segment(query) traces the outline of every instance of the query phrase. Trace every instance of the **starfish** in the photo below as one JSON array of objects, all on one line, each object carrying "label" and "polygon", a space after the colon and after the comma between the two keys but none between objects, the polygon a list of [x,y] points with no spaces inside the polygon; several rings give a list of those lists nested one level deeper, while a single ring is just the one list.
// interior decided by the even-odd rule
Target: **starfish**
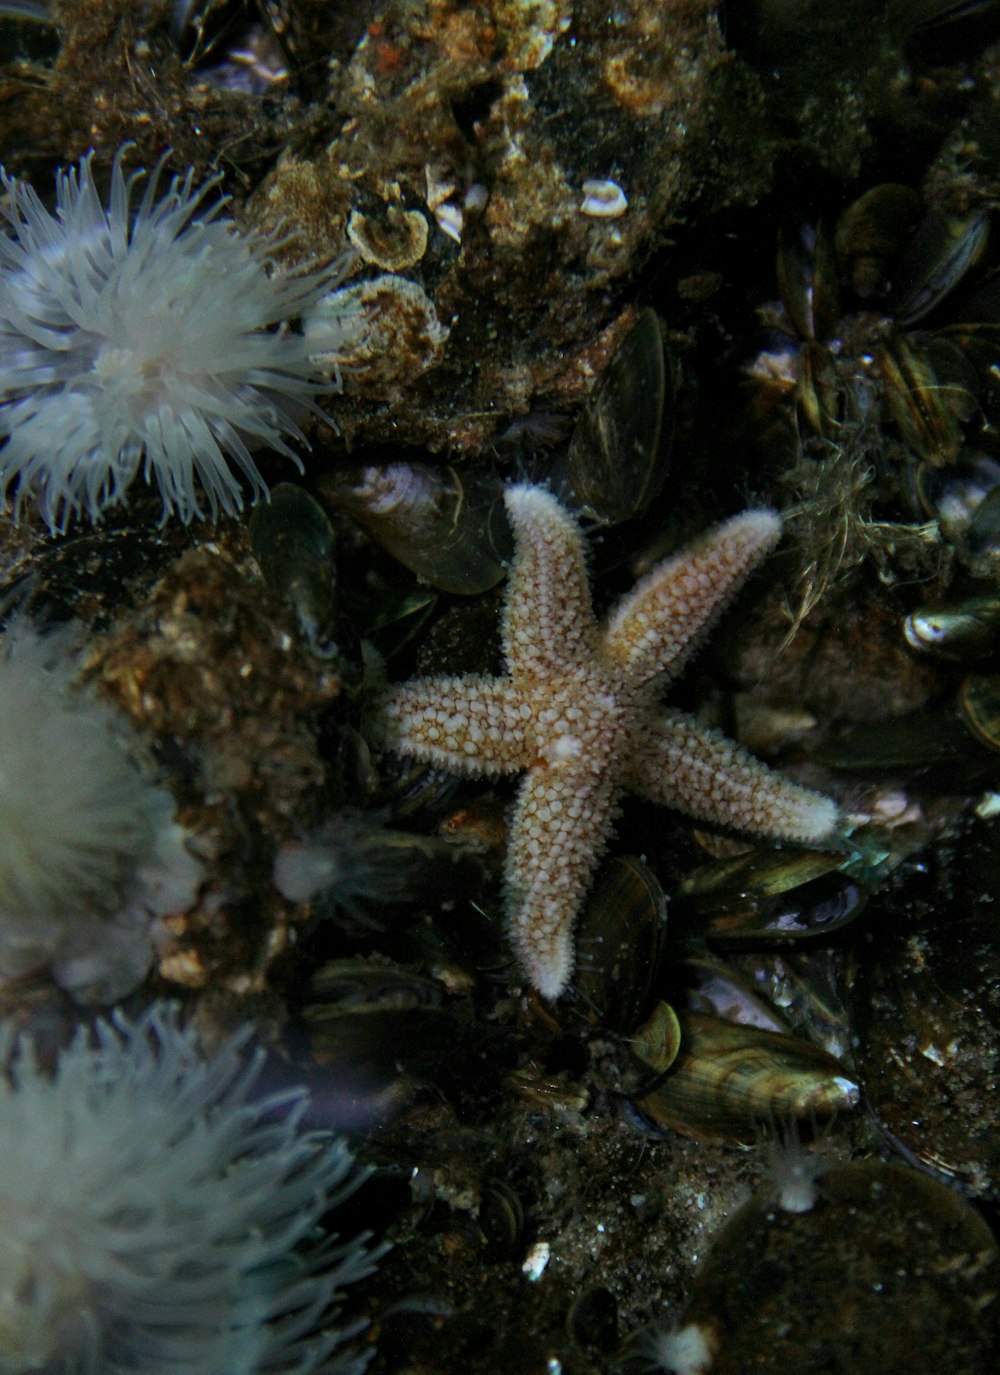
[{"label": "starfish", "polygon": [[715,528],[683,552],[659,564],[598,624],[593,612],[582,532],[573,516],[544,488],[517,484],[504,495],[516,542],[503,613],[504,676],[428,676],[395,686],[381,701],[382,742],[394,752],[475,777],[525,773],[512,816],[505,870],[506,908],[510,937],[523,971],[537,992],[553,1000],[565,990],[573,968],[573,922],[612,834],[620,797],[625,791],[680,810],[701,821],[811,845],[832,836],[839,818],[835,802],[769,769],[719,732],[659,703],[664,688],[682,669],[724,607],[781,536],[781,518],[770,509],[749,510]]}]

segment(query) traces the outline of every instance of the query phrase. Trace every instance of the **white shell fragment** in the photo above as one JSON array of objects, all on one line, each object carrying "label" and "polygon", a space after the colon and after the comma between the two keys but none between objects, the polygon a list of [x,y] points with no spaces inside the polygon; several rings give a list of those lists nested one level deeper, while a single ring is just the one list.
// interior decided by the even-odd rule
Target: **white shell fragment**
[{"label": "white shell fragment", "polygon": [[436,206],[433,213],[439,228],[449,237],[457,243],[461,243],[462,233],[464,226],[464,217],[462,209],[453,203],[449,201]]},{"label": "white shell fragment", "polygon": [[537,1282],[543,1273],[549,1262],[551,1252],[550,1243],[543,1241],[538,1241],[531,1246],[522,1264],[522,1271],[532,1283]]},{"label": "white shell fragment", "polygon": [[471,213],[482,211],[487,205],[489,198],[488,188],[482,183],[476,182],[469,186],[465,194],[463,204],[465,210]]},{"label": "white shell fragment", "polygon": [[453,196],[457,188],[455,177],[447,167],[435,164],[424,164],[426,191],[425,200],[428,207],[432,212]]},{"label": "white shell fragment", "polygon": [[582,189],[584,198],[579,207],[580,213],[599,218],[617,218],[624,214],[628,207],[627,197],[621,187],[611,180],[588,180],[583,183]]}]

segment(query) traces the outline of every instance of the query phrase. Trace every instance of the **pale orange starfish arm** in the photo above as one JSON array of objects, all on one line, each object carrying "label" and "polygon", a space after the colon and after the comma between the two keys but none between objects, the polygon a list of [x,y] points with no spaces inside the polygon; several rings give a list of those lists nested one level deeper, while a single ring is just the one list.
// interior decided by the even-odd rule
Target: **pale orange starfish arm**
[{"label": "pale orange starfish arm", "polygon": [[606,661],[616,666],[634,687],[660,676],[675,677],[757,564],[780,539],[781,519],[773,510],[749,510],[713,529],[693,545],[653,568],[611,614],[604,637],[603,652]]},{"label": "pale orange starfish arm", "polygon": [[833,838],[839,812],[833,800],[800,785],[768,768],[720,733],[679,712],[664,711],[646,735],[629,766],[626,787],[651,801],[676,808],[702,821],[764,836],[810,844]]},{"label": "pale orange starfish arm", "polygon": [[533,715],[513,681],[504,678],[441,675],[416,679],[391,689],[382,699],[380,709],[382,739],[387,749],[456,772],[476,776],[505,774],[525,770],[531,763],[532,751],[526,738],[525,724]]},{"label": "pale orange starfish arm", "polygon": [[521,785],[509,835],[506,871],[506,896],[509,933],[521,966],[532,986],[548,999],[555,999],[565,990],[574,962],[573,930],[576,917],[611,832],[618,789],[583,765],[558,768],[534,767]]},{"label": "pale orange starfish arm", "polygon": [[595,649],[597,629],[592,610],[583,539],[577,522],[554,496],[538,487],[521,485],[509,488],[504,499],[516,539],[516,551],[508,578],[503,629],[503,649],[509,669],[517,680],[545,681],[554,674],[563,674],[570,663],[579,662]]}]

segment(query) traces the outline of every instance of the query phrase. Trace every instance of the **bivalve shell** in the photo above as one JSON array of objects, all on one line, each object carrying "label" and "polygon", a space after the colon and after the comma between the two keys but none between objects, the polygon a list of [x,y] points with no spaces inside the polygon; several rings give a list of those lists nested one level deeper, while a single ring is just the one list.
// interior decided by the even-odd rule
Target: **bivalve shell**
[{"label": "bivalve shell", "polygon": [[[732,1023],[707,1014],[681,1013],[681,1046],[673,1063],[658,1083],[637,1099],[637,1106],[661,1128],[670,1128],[697,1139],[752,1140],[761,1122],[796,1119],[815,1120],[857,1106],[860,1090],[841,1063],[826,1052],[794,1036]],[[636,1050],[643,1045],[641,1028]]]}]

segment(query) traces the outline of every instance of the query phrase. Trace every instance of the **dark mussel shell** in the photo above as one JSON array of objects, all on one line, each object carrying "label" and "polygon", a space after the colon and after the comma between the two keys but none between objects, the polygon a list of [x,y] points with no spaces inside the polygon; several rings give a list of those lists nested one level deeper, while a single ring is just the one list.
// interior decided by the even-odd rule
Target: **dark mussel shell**
[{"label": "dark mussel shell", "polygon": [[666,901],[662,888],[650,869],[634,856],[613,858],[601,866],[596,882],[580,916],[576,932],[577,962],[573,983],[577,998],[588,1018],[625,1033],[631,1031],[646,1013],[661,972],[666,926]]},{"label": "dark mussel shell", "polygon": [[661,431],[667,426],[668,446],[673,427],[673,397],[676,390],[675,370],[665,355],[663,335],[659,318],[650,308],[644,310],[617,350],[585,404],[571,438],[563,478],[555,477],[570,503],[601,524],[618,524],[641,512],[659,491],[665,475],[666,456],[661,451]]}]

